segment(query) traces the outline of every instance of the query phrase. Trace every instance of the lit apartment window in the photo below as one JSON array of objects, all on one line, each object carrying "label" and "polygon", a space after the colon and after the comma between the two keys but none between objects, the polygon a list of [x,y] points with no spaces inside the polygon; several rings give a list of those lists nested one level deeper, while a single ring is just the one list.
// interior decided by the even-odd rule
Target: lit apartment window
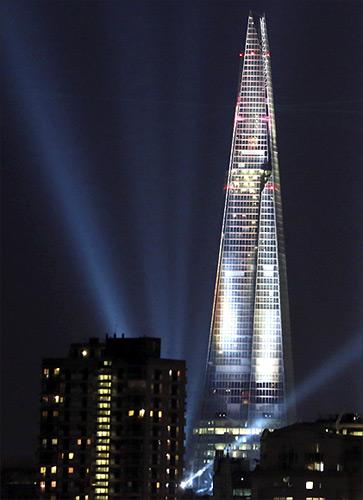
[{"label": "lit apartment window", "polygon": [[45,481],[41,481],[40,484],[40,488],[43,492],[45,489]]},{"label": "lit apartment window", "polygon": [[51,474],[56,474],[57,470],[57,466],[52,466],[51,469]]},{"label": "lit apartment window", "polygon": [[144,417],[145,413],[145,409],[140,409],[139,411],[139,415],[140,417]]},{"label": "lit apartment window", "polygon": [[82,440],[83,439],[79,438],[77,440],[77,444],[79,447],[82,443]]},{"label": "lit apartment window", "polygon": [[45,418],[48,416],[48,412],[49,411],[45,410],[43,411],[42,412],[42,417]]},{"label": "lit apartment window", "polygon": [[49,378],[49,368],[44,368],[43,371],[43,375],[47,378]]},{"label": "lit apartment window", "polygon": [[74,472],[74,467],[68,467],[68,474],[73,474]]},{"label": "lit apartment window", "polygon": [[69,452],[68,457],[71,461],[74,457],[74,453],[73,452]]},{"label": "lit apartment window", "polygon": [[134,416],[135,412],[134,410],[129,410],[128,412],[128,416]]},{"label": "lit apartment window", "polygon": [[306,489],[308,490],[312,490],[314,486],[314,485],[313,481],[306,481]]},{"label": "lit apartment window", "polygon": [[40,469],[40,473],[43,475],[47,474],[46,473],[46,468],[45,466],[41,466]]},{"label": "lit apartment window", "polygon": [[57,445],[58,443],[58,438],[52,438],[51,443],[53,445]]},{"label": "lit apartment window", "polygon": [[88,351],[85,349],[84,348],[81,352],[82,357],[87,357],[88,355]]},{"label": "lit apartment window", "polygon": [[60,369],[61,368],[57,367],[55,368],[54,369],[54,375],[59,375],[60,373]]},{"label": "lit apartment window", "polygon": [[56,484],[57,485],[56,481],[51,481],[51,488],[56,488]]}]

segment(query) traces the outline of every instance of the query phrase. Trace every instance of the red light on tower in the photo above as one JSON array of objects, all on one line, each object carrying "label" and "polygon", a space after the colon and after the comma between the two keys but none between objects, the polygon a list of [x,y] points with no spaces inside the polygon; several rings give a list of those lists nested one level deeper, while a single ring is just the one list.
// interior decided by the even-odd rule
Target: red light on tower
[{"label": "red light on tower", "polygon": [[242,57],[240,58],[244,57],[244,53],[242,52],[240,52],[239,57]]}]

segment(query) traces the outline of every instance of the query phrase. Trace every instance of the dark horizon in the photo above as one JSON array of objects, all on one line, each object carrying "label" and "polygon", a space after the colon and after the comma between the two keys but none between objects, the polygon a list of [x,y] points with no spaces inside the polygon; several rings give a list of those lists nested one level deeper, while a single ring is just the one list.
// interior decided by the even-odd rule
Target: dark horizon
[{"label": "dark horizon", "polygon": [[[186,358],[188,371],[188,423],[196,406],[204,372],[224,198],[223,185],[228,164],[239,62],[251,5],[237,1],[217,1],[61,2],[8,1],[1,4],[3,68],[2,116],[3,289],[2,358],[3,458],[8,461],[35,453],[39,418],[40,369],[42,358],[66,356],[70,344],[109,334],[162,337],[162,357]],[[315,388],[298,405],[299,420],[311,420],[321,414],[363,410],[362,362],[348,363],[362,344],[362,226],[362,94],[363,4],[359,1],[317,1],[254,3],[254,10],[265,11],[270,45],[283,204],[295,376],[298,387],[310,378]],[[324,370],[331,358],[330,372]]]}]

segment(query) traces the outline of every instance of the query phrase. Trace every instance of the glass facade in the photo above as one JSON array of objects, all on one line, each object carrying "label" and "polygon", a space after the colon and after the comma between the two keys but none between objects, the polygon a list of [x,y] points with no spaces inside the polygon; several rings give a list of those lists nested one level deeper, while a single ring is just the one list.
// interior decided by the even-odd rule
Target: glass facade
[{"label": "glass facade", "polygon": [[[249,15],[245,51],[241,55],[243,61],[234,119],[233,139],[229,166],[223,222],[211,325],[205,389],[199,427],[195,428],[197,462],[200,467],[214,455],[214,450],[228,446],[234,456],[253,456],[245,450],[257,451],[258,439],[246,443],[246,435],[258,436],[262,429],[282,426],[293,418],[291,349],[283,226],[270,64],[270,58],[264,17],[256,19]],[[242,428],[252,430],[244,433],[234,430]],[[209,431],[226,428],[224,433]]]}]

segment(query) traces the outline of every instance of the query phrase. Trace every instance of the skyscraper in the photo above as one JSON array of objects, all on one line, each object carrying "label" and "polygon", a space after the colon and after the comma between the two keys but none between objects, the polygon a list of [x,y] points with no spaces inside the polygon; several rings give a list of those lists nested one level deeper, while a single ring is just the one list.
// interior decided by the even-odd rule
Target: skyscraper
[{"label": "skyscraper", "polygon": [[95,338],[84,344],[72,344],[68,357],[43,360],[39,455],[39,497],[49,499],[104,500],[108,499],[161,500],[175,500],[179,483],[183,469],[185,408],[185,361],[160,358],[160,338],[107,338],[104,343]]},{"label": "skyscraper", "polygon": [[224,213],[211,324],[205,387],[200,421],[194,432],[196,445],[195,466],[200,468],[213,458],[216,449],[222,449],[228,445],[232,456],[250,458],[258,454],[258,436],[264,428],[272,428],[284,425],[293,418],[294,408],[289,313],[280,183],[269,51],[265,18],[249,14],[244,53],[240,54],[242,62],[239,87],[234,118],[233,136],[226,192]]}]

